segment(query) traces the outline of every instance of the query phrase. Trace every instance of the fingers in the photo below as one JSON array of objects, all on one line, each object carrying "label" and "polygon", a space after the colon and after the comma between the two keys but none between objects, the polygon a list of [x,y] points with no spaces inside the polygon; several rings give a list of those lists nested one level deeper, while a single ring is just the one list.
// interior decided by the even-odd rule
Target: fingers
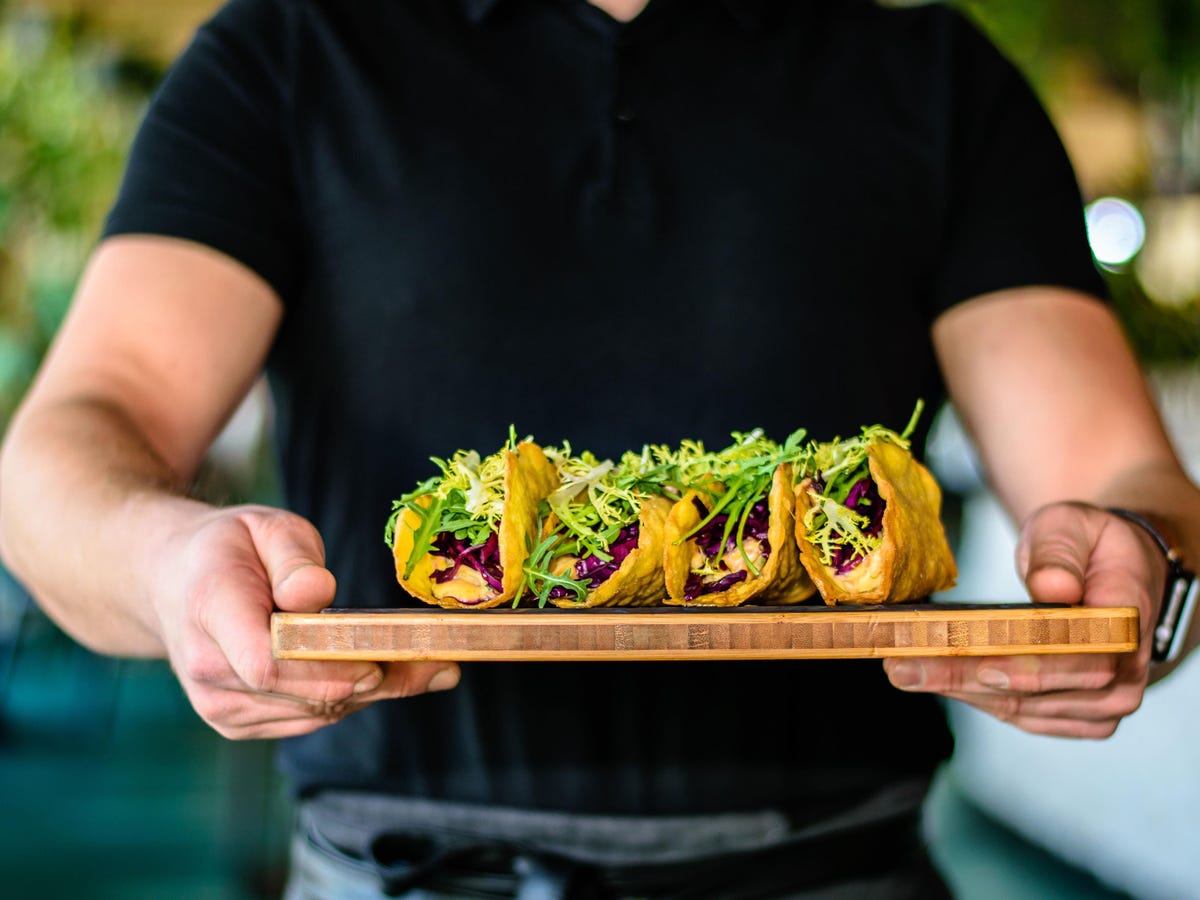
[{"label": "fingers", "polygon": [[1004,692],[982,693],[975,692],[947,693],[947,697],[965,702],[1002,720],[1015,723],[1035,719],[1093,723],[1117,721],[1140,708],[1141,693],[1128,684],[1111,691],[1075,691],[1038,695],[1009,694]]},{"label": "fingers", "polygon": [[324,663],[291,661],[286,665],[272,657],[270,626],[271,601],[269,589],[253,566],[227,565],[197,584],[190,601],[197,624],[210,641],[188,641],[178,665],[182,670],[180,674],[194,681],[218,688],[241,689],[256,693],[285,695],[320,703],[339,702],[355,694],[375,690],[383,680],[383,674],[378,665],[368,662],[338,662]]},{"label": "fingers", "polygon": [[1144,693],[1145,663],[1134,655],[1082,654],[1074,655],[1019,656],[945,659],[887,659],[883,665],[893,685],[907,691],[936,693],[960,701],[1032,733],[1067,737],[1100,739],[1112,735],[1122,718],[1138,710]]},{"label": "fingers", "polygon": [[[221,680],[226,686],[181,679],[198,714],[223,736],[233,739],[252,739],[275,738],[304,734],[336,722],[348,715],[380,700],[415,696],[421,693],[448,690],[458,685],[460,670],[456,664],[440,662],[392,663],[383,667],[375,666],[381,677],[374,689],[343,696],[341,691],[329,691],[329,699],[314,699],[312,691],[291,693],[266,692],[251,690],[232,674]],[[280,661],[282,687],[302,680],[292,669],[306,669],[316,672],[337,664],[324,662]]]},{"label": "fingers", "polygon": [[1058,503],[1043,508],[1030,517],[1022,531],[1018,552],[1018,565],[1032,599],[1039,602],[1113,606],[1135,605],[1147,612],[1151,607],[1152,588],[1158,576],[1156,553],[1135,527],[1103,510],[1079,503]]},{"label": "fingers", "polygon": [[335,577],[325,567],[324,546],[319,534],[306,519],[278,510],[253,511],[245,517],[256,550],[270,585],[275,607],[290,612],[317,612],[329,606],[333,601],[336,590]]},{"label": "fingers", "polygon": [[457,663],[435,662],[386,663],[383,680],[379,688],[369,695],[371,700],[384,698],[395,699],[415,696],[423,693],[449,690],[457,686],[461,677],[461,672]]},{"label": "fingers", "polygon": [[1078,604],[1083,600],[1088,561],[1093,543],[1087,518],[1080,515],[1080,508],[1073,505],[1062,504],[1039,511],[1028,520],[1022,532],[1018,550],[1019,570],[1033,599],[1040,602]]},{"label": "fingers", "polygon": [[[1102,740],[1110,737],[1116,732],[1121,720],[1117,718],[1100,721],[1080,720],[1024,716],[1007,720],[1013,725],[1030,734],[1052,737],[1095,740]],[[982,711],[995,715],[992,711],[983,709]]]},{"label": "fingers", "polygon": [[971,658],[900,658],[884,660],[884,668],[893,685],[905,691],[936,693],[959,700],[1033,733],[1098,738],[1110,736],[1122,718],[1139,708],[1149,675],[1148,631],[1156,586],[1161,594],[1161,555],[1141,530],[1105,511],[1083,503],[1063,502],[1044,506],[1027,519],[1018,547],[1018,568],[1034,601],[1092,606],[1137,606],[1142,616],[1143,644],[1134,654],[1056,654]]},{"label": "fingers", "polygon": [[273,659],[269,618],[275,609],[314,612],[330,605],[336,588],[332,574],[324,567],[324,549],[319,535],[308,521],[284,511],[260,507],[226,509],[211,517],[191,536],[176,572],[183,585],[180,595],[170,592],[162,603],[171,662],[195,709],[218,732],[232,738],[273,738],[305,733],[327,725],[371,703],[453,688],[461,676],[457,664],[444,662],[378,663],[366,661],[313,661]]},{"label": "fingers", "polygon": [[942,659],[938,658],[889,659],[884,661],[884,668],[894,686],[911,691],[943,693],[968,691],[1041,693],[1075,690],[1101,690],[1112,685],[1116,678],[1117,660],[1113,654],[1070,654],[1050,656],[1019,656]]}]

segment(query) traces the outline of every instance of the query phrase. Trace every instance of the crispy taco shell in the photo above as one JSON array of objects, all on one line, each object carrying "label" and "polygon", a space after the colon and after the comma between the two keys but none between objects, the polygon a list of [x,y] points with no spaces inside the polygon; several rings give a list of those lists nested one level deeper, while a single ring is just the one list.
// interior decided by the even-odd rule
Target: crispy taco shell
[{"label": "crispy taco shell", "polygon": [[[409,578],[405,579],[403,575],[414,547],[415,530],[420,526],[419,518],[412,510],[405,509],[396,527],[393,552],[398,582],[406,591],[424,602],[442,607],[479,609],[495,607],[512,600],[523,578],[523,566],[538,532],[538,504],[559,485],[558,473],[537,444],[523,441],[514,450],[506,451],[503,506],[498,532],[498,548],[502,571],[502,591],[477,603],[463,603],[451,596],[435,597],[432,576],[437,567],[437,557],[430,552],[417,562]],[[427,498],[421,498],[422,506],[432,502]]]},{"label": "crispy taco shell", "polygon": [[796,539],[802,561],[826,604],[851,603],[891,603],[918,599],[953,586],[957,577],[956,565],[940,519],[941,491],[931,473],[903,448],[888,440],[873,441],[867,448],[869,471],[885,504],[881,533],[882,543],[850,571],[841,576],[821,562],[819,548],[808,540],[803,518],[812,504],[809,491],[811,480],[803,480],[796,490]]},{"label": "crispy taco shell", "polygon": [[666,524],[664,562],[668,605],[733,607],[741,605],[753,598],[755,604],[796,604],[812,596],[815,588],[801,564],[793,537],[795,496],[791,488],[792,466],[786,462],[775,470],[768,499],[768,540],[771,552],[757,577],[750,577],[726,590],[702,595],[691,600],[685,599],[686,584],[691,571],[691,561],[698,548],[693,540],[679,540],[700,522],[702,517],[692,501],[700,493],[691,490],[673,506]]},{"label": "crispy taco shell", "polygon": [[574,597],[552,598],[548,601],[560,608],[589,608],[607,606],[644,606],[660,603],[664,595],[663,553],[666,523],[673,504],[664,497],[655,496],[644,499],[639,510],[639,531],[637,545],[621,563],[616,572],[594,589],[589,590],[583,601],[576,601]]}]

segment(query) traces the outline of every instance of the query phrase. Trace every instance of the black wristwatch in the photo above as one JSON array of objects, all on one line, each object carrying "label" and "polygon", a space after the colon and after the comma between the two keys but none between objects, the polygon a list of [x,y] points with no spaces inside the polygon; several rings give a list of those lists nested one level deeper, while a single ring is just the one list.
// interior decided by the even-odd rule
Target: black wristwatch
[{"label": "black wristwatch", "polygon": [[1175,660],[1182,651],[1196,606],[1200,585],[1195,573],[1184,566],[1177,550],[1173,548],[1159,530],[1144,516],[1126,509],[1109,507],[1107,511],[1139,526],[1148,533],[1164,554],[1168,567],[1167,577],[1158,618],[1152,637],[1152,648],[1151,657],[1154,662],[1167,662]]}]

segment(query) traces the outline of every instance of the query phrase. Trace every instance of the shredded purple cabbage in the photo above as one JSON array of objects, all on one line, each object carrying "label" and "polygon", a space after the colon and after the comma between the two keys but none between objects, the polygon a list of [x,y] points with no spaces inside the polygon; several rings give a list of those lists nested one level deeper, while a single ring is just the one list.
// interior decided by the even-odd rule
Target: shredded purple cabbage
[{"label": "shredded purple cabbage", "polygon": [[[876,536],[882,531],[884,509],[887,503],[880,496],[877,485],[871,477],[867,476],[862,478],[851,487],[844,505],[849,509],[868,518],[868,525],[861,530],[868,536]],[[854,569],[865,559],[865,555],[847,543],[838,547],[833,556],[831,564],[838,575],[843,575]]]},{"label": "shredded purple cabbage", "polygon": [[[452,532],[439,532],[432,540],[430,553],[451,560],[451,567],[432,573],[431,578],[438,583],[448,582],[455,577],[460,567],[465,566],[478,572],[489,587],[499,593],[503,588],[502,581],[503,575],[499,553],[497,533],[492,533],[484,543],[471,545],[464,539],[456,538]],[[480,599],[470,601],[458,600],[471,606],[484,601]]]},{"label": "shredded purple cabbage", "polygon": [[691,572],[685,584],[684,596],[686,600],[693,600],[699,597],[725,590],[743,581],[749,576],[746,570],[733,572],[713,582],[703,582],[701,574]]},{"label": "shredded purple cabbage", "polygon": [[[691,538],[708,560],[713,560],[738,549],[735,528],[722,548],[721,541],[728,518],[727,514],[718,514]],[[764,563],[769,558],[771,550],[768,539],[769,511],[767,502],[764,498],[753,505],[747,518],[743,537],[759,539]],[[749,577],[747,571],[738,571],[722,577],[716,581],[705,583],[702,576],[691,572],[685,584],[684,598],[688,600],[725,590]],[[702,517],[708,516],[708,510],[698,498],[693,497],[693,503]]]},{"label": "shredded purple cabbage", "polygon": [[[596,555],[579,558],[569,576],[574,580],[579,582],[589,590],[594,590],[615,574],[630,552],[636,549],[640,532],[640,525],[636,522],[621,529],[615,541],[610,544],[608,552],[613,559],[607,561]],[[574,592],[560,585],[554,585],[547,596],[552,599],[558,599],[577,596]]]}]

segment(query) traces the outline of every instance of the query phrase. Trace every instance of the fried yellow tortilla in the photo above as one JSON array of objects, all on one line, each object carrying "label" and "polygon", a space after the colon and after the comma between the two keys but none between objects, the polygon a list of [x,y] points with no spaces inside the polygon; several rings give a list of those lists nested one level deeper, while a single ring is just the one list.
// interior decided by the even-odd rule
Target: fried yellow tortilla
[{"label": "fried yellow tortilla", "polygon": [[869,441],[867,448],[868,469],[884,505],[878,545],[864,555],[851,567],[839,575],[836,566],[822,559],[822,552],[806,524],[821,502],[814,491],[812,478],[802,480],[796,489],[796,540],[804,566],[827,605],[874,603],[895,603],[919,599],[953,586],[957,576],[956,564],[940,519],[941,490],[930,472],[914,459],[907,447],[882,439]]},{"label": "fried yellow tortilla", "polygon": [[[608,606],[644,606],[660,603],[664,595],[663,552],[667,518],[673,505],[670,500],[660,496],[649,496],[642,500],[638,513],[638,531],[635,548],[629,551],[616,570],[594,588],[589,588],[583,599],[577,599],[574,594],[564,597],[550,597],[548,601],[560,608],[590,608]],[[578,557],[563,555],[552,560],[551,571],[555,574],[575,578],[573,570],[578,562]]]},{"label": "fried yellow tortilla", "polygon": [[[447,558],[430,551],[410,566],[416,535],[421,525],[420,517],[412,509],[404,509],[397,522],[394,533],[393,550],[397,579],[407,592],[426,603],[452,609],[463,608],[484,609],[498,606],[512,600],[524,579],[523,566],[538,532],[538,505],[558,484],[557,472],[536,443],[526,441],[504,452],[503,505],[497,532],[501,582],[499,591],[471,567],[461,565],[452,579],[439,582],[434,577],[435,573],[449,568],[454,564]],[[418,499],[418,504],[427,509],[433,502],[433,494]]]},{"label": "fried yellow tortilla", "polygon": [[796,604],[812,596],[815,588],[801,564],[793,536],[795,499],[792,486],[793,473],[791,463],[783,463],[774,472],[768,497],[769,515],[767,537],[768,550],[764,563],[761,542],[751,538],[743,542],[743,548],[759,570],[757,576],[750,570],[740,550],[725,553],[717,567],[725,576],[718,574],[708,576],[711,581],[746,569],[746,578],[724,589],[687,599],[689,577],[703,565],[703,552],[694,538],[682,539],[702,521],[703,516],[695,501],[705,502],[708,495],[696,490],[689,491],[672,508],[666,524],[664,559],[667,595],[666,605],[734,607],[753,599],[755,604]]}]

